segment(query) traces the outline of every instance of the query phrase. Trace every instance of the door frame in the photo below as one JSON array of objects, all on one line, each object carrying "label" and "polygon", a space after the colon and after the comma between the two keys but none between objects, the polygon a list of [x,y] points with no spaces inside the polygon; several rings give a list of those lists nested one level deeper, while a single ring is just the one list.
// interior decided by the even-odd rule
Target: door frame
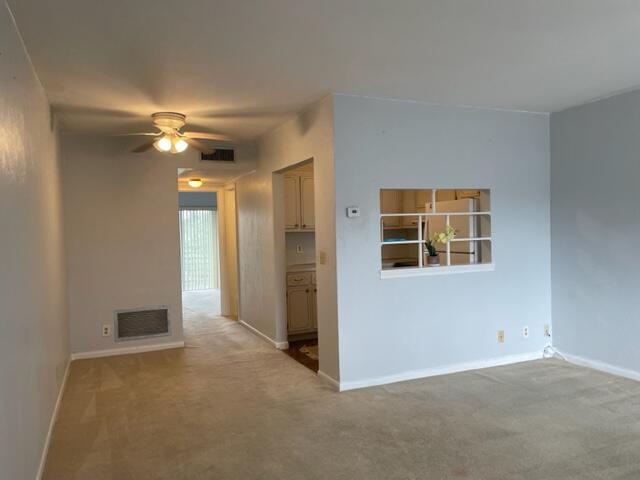
[{"label": "door frame", "polygon": [[[227,261],[228,253],[226,223],[225,221],[228,214],[228,209],[226,204],[225,191],[231,189],[236,190],[235,181],[224,185],[204,185],[196,189],[184,185],[178,184],[177,192],[215,192],[217,203],[217,216],[219,259],[221,316],[229,316],[231,311],[231,296],[229,290],[229,275]],[[238,300],[236,306],[237,318],[241,318],[240,305],[240,290],[238,253],[237,222],[237,209],[236,214],[233,220],[236,226],[235,251],[236,253],[234,261],[236,272],[236,288]],[[182,294],[182,287],[181,283],[182,271],[180,271],[180,280],[179,289]],[[180,209],[179,201],[176,208]],[[181,260],[180,263],[180,270],[182,270]],[[181,255],[180,250],[177,254]]]},{"label": "door frame", "polygon": [[[287,172],[307,164],[313,164],[315,158],[311,157],[272,172],[272,191],[273,199],[272,204],[273,212],[274,258],[275,288],[275,341],[278,349],[288,349],[287,295],[286,275],[287,271],[286,250],[286,240],[284,206],[284,176]],[[320,341],[320,336],[318,332],[318,341]],[[314,182],[317,180],[314,173]]]}]

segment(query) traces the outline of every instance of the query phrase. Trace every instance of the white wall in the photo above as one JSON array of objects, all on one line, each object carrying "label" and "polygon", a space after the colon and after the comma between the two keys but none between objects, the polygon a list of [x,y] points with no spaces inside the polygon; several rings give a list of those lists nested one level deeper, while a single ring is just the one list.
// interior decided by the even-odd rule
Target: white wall
[{"label": "white wall", "polygon": [[554,337],[554,345],[564,353],[609,366],[611,370],[640,377],[640,349],[637,342],[640,337],[640,298],[637,293],[640,259],[636,251],[640,230],[640,91],[635,91],[553,114],[551,118],[552,212],[552,270]]},{"label": "white wall", "polygon": [[[289,232],[285,234],[286,261],[287,265],[295,265],[311,263],[315,263],[315,233],[311,232]],[[299,254],[297,248],[298,244],[302,250]]]},{"label": "white wall", "polygon": [[284,284],[286,259],[284,229],[280,206],[274,219],[274,190],[279,188],[279,176],[274,176],[274,172],[312,158],[314,159],[316,239],[316,252],[323,251],[327,253],[327,264],[317,265],[319,338],[320,348],[320,370],[337,380],[339,373],[338,367],[336,297],[334,176],[333,172],[332,127],[332,98],[328,97],[304,111],[293,120],[264,136],[259,143],[259,159],[257,171],[252,175],[242,178],[237,184],[238,229],[240,268],[241,319],[277,342],[286,341],[286,304]]},{"label": "white wall", "polygon": [[[467,108],[448,107],[337,95],[334,99],[334,155],[335,159],[338,308],[340,349],[340,380],[345,384],[365,383],[413,374],[437,367],[541,351],[545,345],[544,324],[550,322],[549,119],[547,115]],[[428,188],[491,188],[494,271],[440,276],[380,280],[379,213],[379,188]],[[351,205],[361,206],[362,216],[355,219],[346,219],[345,208]],[[506,343],[500,345],[496,340],[497,330],[506,330]],[[525,340],[521,333],[524,326],[530,327],[530,337]]]},{"label": "white wall", "polygon": [[[93,136],[65,136],[63,140],[66,228],[69,287],[69,311],[72,352],[78,353],[145,345],[178,342],[182,340],[182,326],[178,210],[177,167],[198,167],[198,154],[190,149],[180,155],[165,155],[152,149],[142,154],[133,154],[128,151],[141,140]],[[113,324],[114,310],[149,306],[169,305],[171,336],[115,343],[113,338],[101,336],[101,324]],[[253,149],[238,150],[238,162],[252,169],[254,160]]]},{"label": "white wall", "polygon": [[54,408],[62,383],[69,356],[68,331],[66,312],[61,187],[57,137],[52,125],[47,99],[30,64],[6,4],[0,4],[0,337],[0,479],[33,480],[37,474]]}]

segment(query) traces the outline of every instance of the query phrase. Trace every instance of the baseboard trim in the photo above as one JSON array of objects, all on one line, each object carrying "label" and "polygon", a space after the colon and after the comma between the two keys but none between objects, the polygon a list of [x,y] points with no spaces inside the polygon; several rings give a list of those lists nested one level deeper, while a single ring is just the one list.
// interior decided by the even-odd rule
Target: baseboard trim
[{"label": "baseboard trim", "polygon": [[378,377],[359,380],[339,382],[339,391],[345,391],[406,381],[437,376],[487,368],[507,365],[542,359],[543,355],[543,351],[537,351],[521,354],[511,355],[489,359],[448,365],[420,370],[416,370]]},{"label": "baseboard trim", "polygon": [[332,377],[325,373],[319,370],[317,373],[318,377],[324,382],[326,383],[334,389],[339,392],[340,390],[340,382],[339,382]]},{"label": "baseboard trim", "polygon": [[616,366],[599,361],[593,360],[559,351],[562,356],[568,362],[575,365],[589,368],[625,378],[631,379],[636,381],[640,381],[640,372]]},{"label": "baseboard trim", "polygon": [[274,340],[254,327],[242,320],[237,320],[241,325],[257,336],[276,348],[280,350],[285,350],[289,348],[289,344],[288,341],[278,342]]},{"label": "baseboard trim", "polygon": [[36,478],[36,480],[40,480],[43,476],[53,431],[56,422],[58,417],[60,407],[65,390],[70,370],[71,358],[67,362],[62,382],[60,386],[58,394],[51,417],[48,430],[46,437]]},{"label": "baseboard trim", "polygon": [[71,361],[75,360],[113,356],[148,352],[162,350],[181,348],[185,345],[184,341],[177,342],[165,343],[150,345],[141,345],[137,346],[93,351],[74,353],[71,354]]}]

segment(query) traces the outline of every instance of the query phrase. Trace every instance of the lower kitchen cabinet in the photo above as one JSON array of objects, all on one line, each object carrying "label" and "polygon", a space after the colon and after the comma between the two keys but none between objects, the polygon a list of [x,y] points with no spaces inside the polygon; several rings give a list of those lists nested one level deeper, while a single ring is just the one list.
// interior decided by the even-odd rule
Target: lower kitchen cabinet
[{"label": "lower kitchen cabinet", "polygon": [[[288,334],[295,334],[313,332],[317,330],[317,311],[316,302],[317,288],[315,284],[311,283],[312,275],[288,274],[288,285],[295,284],[295,286],[287,286],[287,312]],[[305,284],[300,284],[300,278],[304,278]]]}]

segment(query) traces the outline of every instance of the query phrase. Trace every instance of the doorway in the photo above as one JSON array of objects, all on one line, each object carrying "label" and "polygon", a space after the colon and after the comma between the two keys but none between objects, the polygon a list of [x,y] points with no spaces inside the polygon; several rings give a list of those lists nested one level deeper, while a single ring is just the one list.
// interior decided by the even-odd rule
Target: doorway
[{"label": "doorway", "polygon": [[317,297],[315,235],[315,214],[314,195],[315,191],[313,158],[299,164],[277,172],[278,179],[275,183],[279,199],[275,204],[278,211],[274,212],[277,227],[276,238],[276,248],[282,248],[283,252],[278,256],[284,259],[282,280],[286,298],[284,311],[286,318],[282,330],[289,346],[284,352],[303,365],[317,372],[319,368],[319,356],[317,310]]},{"label": "doorway", "polygon": [[180,257],[181,261],[181,286],[182,290],[184,319],[203,320],[210,319],[221,314],[220,287],[220,259],[218,205],[217,192],[179,192]]}]

